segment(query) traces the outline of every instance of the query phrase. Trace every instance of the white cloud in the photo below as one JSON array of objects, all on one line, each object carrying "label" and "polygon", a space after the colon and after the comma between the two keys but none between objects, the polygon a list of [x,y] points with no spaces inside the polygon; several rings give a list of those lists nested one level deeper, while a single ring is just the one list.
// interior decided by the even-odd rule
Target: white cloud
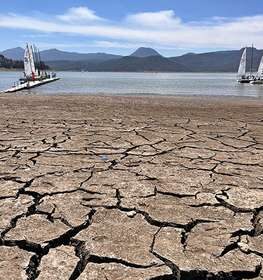
[{"label": "white cloud", "polygon": [[[59,33],[71,35],[78,35],[84,37],[95,37],[98,41],[107,42],[109,48],[119,45],[121,47],[119,42],[126,42],[123,46],[128,44],[135,45],[139,44],[149,46],[161,48],[208,48],[240,48],[253,42],[259,48],[263,48],[263,15],[227,19],[221,18],[213,18],[209,21],[191,22],[184,22],[176,17],[174,11],[161,11],[158,13],[141,13],[127,16],[123,21],[113,23],[109,21],[94,21],[97,17],[94,12],[88,17],[89,13],[82,17],[82,22],[72,22],[62,21],[56,17],[46,20],[42,20],[36,17],[26,17],[14,14],[0,15],[0,28],[8,28],[30,30],[40,33]],[[83,18],[90,19],[88,23],[83,22]]]},{"label": "white cloud", "polygon": [[165,11],[153,12],[149,12],[133,14],[126,17],[126,21],[131,24],[135,24],[143,26],[154,27],[160,28],[167,27],[169,28],[178,26],[181,22],[181,19],[175,16],[175,14],[173,10],[163,10]]},{"label": "white cloud", "polygon": [[73,7],[69,9],[66,13],[62,15],[58,15],[57,18],[63,21],[68,22],[79,22],[84,21],[82,22],[91,21],[97,21],[102,20],[102,18],[96,15],[94,11],[88,8],[88,7],[81,6],[79,7]]}]

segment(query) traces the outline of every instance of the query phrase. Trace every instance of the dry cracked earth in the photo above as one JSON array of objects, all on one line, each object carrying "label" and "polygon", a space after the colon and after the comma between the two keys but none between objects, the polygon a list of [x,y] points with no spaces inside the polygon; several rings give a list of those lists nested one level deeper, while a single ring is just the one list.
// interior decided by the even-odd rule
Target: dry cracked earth
[{"label": "dry cracked earth", "polygon": [[0,279],[50,280],[55,279],[153,280],[230,279],[263,279],[263,124],[262,101],[248,100],[204,100],[185,98],[71,97],[1,96],[0,104]]}]

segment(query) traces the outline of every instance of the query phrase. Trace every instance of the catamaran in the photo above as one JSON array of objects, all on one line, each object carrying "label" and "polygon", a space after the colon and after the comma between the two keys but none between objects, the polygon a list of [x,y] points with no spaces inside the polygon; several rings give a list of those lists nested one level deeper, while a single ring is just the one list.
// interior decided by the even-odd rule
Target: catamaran
[{"label": "catamaran", "polygon": [[257,74],[253,80],[249,82],[252,84],[263,84],[263,56],[262,56],[259,66]]},{"label": "catamaran", "polygon": [[247,55],[247,48],[245,48],[241,57],[241,58],[238,71],[238,80],[236,80],[240,83],[250,83],[251,79],[251,77],[250,76],[246,74]]},{"label": "catamaran", "polygon": [[6,93],[15,92],[32,88],[39,86],[59,80],[55,73],[47,73],[45,70],[41,61],[40,54],[36,47],[29,44],[27,44],[26,47],[24,55],[24,77],[19,79],[19,81],[14,84],[14,86],[4,91]]}]

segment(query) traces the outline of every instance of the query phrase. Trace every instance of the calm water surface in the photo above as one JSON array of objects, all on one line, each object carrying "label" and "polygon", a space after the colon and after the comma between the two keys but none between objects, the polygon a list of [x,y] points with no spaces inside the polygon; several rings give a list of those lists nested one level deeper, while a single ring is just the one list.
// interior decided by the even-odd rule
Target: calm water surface
[{"label": "calm water surface", "polygon": [[[23,92],[27,94],[49,95],[58,94],[81,94],[85,95],[92,94],[123,95],[187,95],[229,96],[250,97],[263,98],[263,85],[237,84],[235,73],[158,73],[103,73],[81,72],[59,72],[57,74],[62,80],[27,91]],[[0,91],[8,88],[21,77],[21,72],[0,72]]]}]

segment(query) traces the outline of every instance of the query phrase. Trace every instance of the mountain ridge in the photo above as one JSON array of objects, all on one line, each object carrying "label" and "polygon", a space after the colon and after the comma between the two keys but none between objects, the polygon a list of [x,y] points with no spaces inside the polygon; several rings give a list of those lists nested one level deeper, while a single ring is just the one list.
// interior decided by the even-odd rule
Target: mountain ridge
[{"label": "mountain ridge", "polygon": [[4,56],[5,58],[15,60],[23,60],[24,50],[24,49],[20,47],[15,47],[17,48],[12,48],[4,50],[5,51],[0,52],[0,54]]},{"label": "mountain ridge", "polygon": [[139,48],[129,56],[143,58],[147,57],[156,56],[161,56],[161,54],[159,54],[156,50],[152,48],[141,47]]},{"label": "mountain ridge", "polygon": [[[62,51],[55,48],[51,48],[53,49],[49,49],[41,51],[40,52],[41,59],[44,61],[48,61],[65,60],[72,61],[91,60],[104,61],[116,58],[119,58],[123,56],[118,55],[105,53],[101,52],[91,53],[84,53],[72,52]],[[8,49],[1,52],[0,53],[0,54],[5,56],[6,58],[16,60],[23,60],[24,53],[24,49],[20,47],[15,47],[17,48]]]},{"label": "mountain ridge", "polygon": [[[128,56],[124,56],[105,53],[82,53],[61,51],[57,49],[52,49],[41,51],[41,57],[43,61],[53,69],[64,71],[68,70],[81,71],[97,71],[120,72],[236,72],[238,68],[239,62],[244,48],[238,50],[218,51],[202,53],[188,53],[180,56],[170,57],[165,57],[163,56],[153,49],[141,47]],[[0,54],[6,54],[8,59],[18,60],[13,58],[16,58],[25,51],[21,47],[10,49],[0,52]],[[260,60],[263,55],[263,50],[254,49],[254,66],[252,70],[256,72]],[[251,62],[251,48],[247,48],[247,62],[249,66]]]},{"label": "mountain ridge", "polygon": [[[236,72],[238,68],[240,61],[241,56],[244,50],[244,47],[239,50],[219,51],[202,53],[198,54],[193,54],[191,53],[180,56],[170,58],[173,62],[181,63],[188,68],[191,69],[191,72]],[[252,71],[257,71],[258,66],[260,62],[260,60],[263,55],[263,50],[259,50],[253,47],[253,67]],[[251,65],[251,56],[252,48],[247,48],[247,65]]]}]

